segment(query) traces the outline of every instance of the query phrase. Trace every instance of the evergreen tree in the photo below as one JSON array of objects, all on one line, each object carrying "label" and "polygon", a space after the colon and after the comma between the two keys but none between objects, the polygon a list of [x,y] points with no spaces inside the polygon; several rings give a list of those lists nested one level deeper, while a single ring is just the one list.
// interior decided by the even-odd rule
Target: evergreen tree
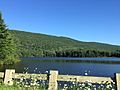
[{"label": "evergreen tree", "polygon": [[3,18],[2,20],[2,15],[0,12],[0,63],[3,64],[13,64],[19,61],[19,60],[16,50],[16,43],[15,45],[13,37],[9,32],[9,31],[6,26],[6,23],[5,25]]}]

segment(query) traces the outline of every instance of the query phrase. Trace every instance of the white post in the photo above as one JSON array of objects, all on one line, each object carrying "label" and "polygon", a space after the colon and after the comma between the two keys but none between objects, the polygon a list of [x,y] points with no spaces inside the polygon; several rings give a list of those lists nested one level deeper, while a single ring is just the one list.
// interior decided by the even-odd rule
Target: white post
[{"label": "white post", "polygon": [[120,74],[116,73],[116,80],[117,90],[120,90]]},{"label": "white post", "polygon": [[13,85],[13,79],[12,81],[13,75],[15,72],[15,70],[13,69],[6,69],[5,73],[4,77],[5,75],[4,80],[4,84],[7,85]]},{"label": "white post", "polygon": [[58,88],[57,79],[58,75],[58,71],[54,70],[50,70],[49,83],[49,85],[48,90],[57,90]]}]

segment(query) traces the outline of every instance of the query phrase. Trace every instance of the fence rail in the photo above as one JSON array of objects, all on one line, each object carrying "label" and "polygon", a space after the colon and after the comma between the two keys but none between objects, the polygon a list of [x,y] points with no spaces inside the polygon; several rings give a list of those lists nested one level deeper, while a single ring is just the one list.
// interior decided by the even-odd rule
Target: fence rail
[{"label": "fence rail", "polygon": [[19,78],[18,79],[22,77],[26,79],[29,78],[34,77],[38,80],[47,80],[48,75],[46,74],[29,74],[25,73],[27,74],[20,73],[16,73],[12,76],[15,78]]},{"label": "fence rail", "polygon": [[61,81],[70,81],[83,82],[87,81],[93,83],[97,83],[95,82],[99,83],[103,82],[101,81],[107,82],[105,81],[109,82],[113,82],[113,80],[109,77],[102,77],[88,76],[81,76],[67,75],[58,75],[58,79],[56,80]]},{"label": "fence rail", "polygon": [[[101,77],[89,76],[85,76],[69,75],[60,75],[59,76],[58,71],[54,70],[50,70],[50,73],[48,74],[35,74],[25,73],[27,74],[19,73],[15,73],[15,70],[13,69],[6,69],[5,74],[4,72],[0,72],[0,78],[3,78],[4,80],[4,84],[9,85],[13,85],[13,78],[20,79],[22,77],[26,79],[29,78],[33,77],[37,79],[38,80],[48,80],[49,82],[49,86],[48,90],[57,90],[58,87],[56,86],[58,86],[57,81],[64,81],[79,82],[85,82],[87,81],[93,83],[109,82],[113,82],[113,80],[109,77]],[[117,90],[120,90],[120,75],[118,72],[115,77],[116,77],[116,82],[115,82],[117,86]]]},{"label": "fence rail", "polygon": [[3,78],[4,76],[4,72],[0,72],[0,78]]}]

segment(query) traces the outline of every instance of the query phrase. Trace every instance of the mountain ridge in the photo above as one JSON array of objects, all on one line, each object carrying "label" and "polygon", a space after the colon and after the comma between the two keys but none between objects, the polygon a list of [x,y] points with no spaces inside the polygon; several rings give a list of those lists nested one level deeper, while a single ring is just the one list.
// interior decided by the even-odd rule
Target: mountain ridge
[{"label": "mountain ridge", "polygon": [[[14,34],[15,37],[19,39],[18,40],[20,44],[18,45],[17,45],[19,49],[19,51],[21,54],[21,56],[45,56],[50,56],[48,55],[42,55],[45,54],[47,51],[47,54],[49,53],[48,52],[53,54],[56,54],[56,52],[59,52],[57,51],[64,53],[62,52],[67,53],[69,49],[69,53],[71,51],[77,51],[77,52],[81,50],[85,51],[85,52],[89,50],[89,51],[91,50],[99,52],[111,52],[109,53],[115,52],[120,50],[120,46],[116,45],[107,44],[105,43],[93,42],[89,42],[79,41],[68,37],[60,36],[48,35],[39,33],[35,33],[23,31],[14,30],[10,30],[10,33]],[[36,54],[36,53],[39,54],[37,55]],[[26,55],[25,54],[26,51]],[[36,52],[40,52],[38,53]]]},{"label": "mountain ridge", "polygon": [[65,36],[59,35],[61,36],[53,35],[46,34],[44,33],[32,32],[19,30],[12,30],[10,31],[15,31],[22,32],[35,34],[42,35],[50,36],[55,37],[62,38],[66,38],[74,40],[79,42],[90,43],[94,43],[103,44],[116,46],[120,47],[120,45],[108,43],[103,42],[91,41],[85,41],[81,40],[83,41],[76,39],[75,39],[71,37],[67,36],[69,37]]}]

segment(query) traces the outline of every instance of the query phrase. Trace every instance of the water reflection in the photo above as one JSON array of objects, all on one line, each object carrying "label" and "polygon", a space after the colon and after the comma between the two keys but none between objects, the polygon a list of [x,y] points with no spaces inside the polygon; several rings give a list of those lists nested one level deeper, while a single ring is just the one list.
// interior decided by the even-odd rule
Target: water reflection
[{"label": "water reflection", "polygon": [[49,72],[49,70],[58,70],[59,72],[59,74],[63,74],[76,75],[81,75],[98,76],[107,76],[114,77],[114,73],[119,73],[120,71],[120,67],[119,60],[117,61],[113,59],[114,61],[109,60],[108,62],[108,59],[103,61],[103,57],[101,61],[100,62],[100,57],[98,61],[92,60],[72,60],[66,59],[68,60],[63,59],[63,60],[60,58],[56,59],[50,58],[51,59],[47,58],[46,60],[46,58],[38,60],[33,58],[31,60],[30,58],[28,59],[22,60],[22,61],[14,65],[1,65],[0,67],[0,71],[4,71],[4,70],[9,68],[10,69],[14,69],[17,71],[15,72],[19,72],[23,73],[24,72],[24,68],[28,68],[28,73],[46,73],[46,70],[48,74]]}]

